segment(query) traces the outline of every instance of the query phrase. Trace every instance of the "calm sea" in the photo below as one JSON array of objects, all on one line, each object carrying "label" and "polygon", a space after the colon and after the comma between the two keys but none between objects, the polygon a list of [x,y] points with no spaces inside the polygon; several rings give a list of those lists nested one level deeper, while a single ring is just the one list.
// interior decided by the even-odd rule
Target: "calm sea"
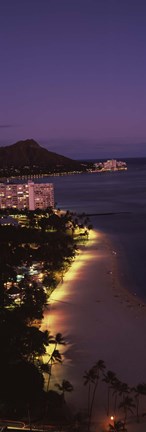
[{"label": "calm sea", "polygon": [[117,257],[121,270],[121,281],[128,289],[135,293],[146,301],[146,158],[141,159],[131,159],[127,160],[128,170],[121,172],[72,175],[57,177],[49,177],[49,181],[53,182],[55,189],[55,199],[58,208],[67,209],[78,213],[85,212],[89,214],[94,214],[97,216],[91,216],[91,222],[95,228],[101,230],[108,235],[117,251]]}]

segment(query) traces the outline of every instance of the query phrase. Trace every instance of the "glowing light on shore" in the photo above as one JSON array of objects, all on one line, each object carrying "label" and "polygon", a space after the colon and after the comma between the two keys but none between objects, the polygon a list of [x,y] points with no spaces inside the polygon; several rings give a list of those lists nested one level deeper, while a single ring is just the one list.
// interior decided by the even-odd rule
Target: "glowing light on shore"
[{"label": "glowing light on shore", "polygon": [[[70,333],[66,333],[67,329],[66,325],[67,317],[70,313],[70,307],[73,308],[76,306],[74,304],[76,296],[76,282],[83,279],[84,271],[84,267],[87,267],[87,263],[92,261],[97,255],[97,249],[96,252],[94,246],[92,251],[92,246],[93,246],[98,244],[98,240],[101,234],[96,231],[91,230],[89,236],[87,243],[81,246],[75,258],[67,272],[64,274],[63,281],[59,283],[59,284],[50,297],[48,307],[45,312],[44,317],[41,328],[42,331],[47,330],[54,336],[59,330],[66,339],[71,332],[71,327],[68,329]],[[70,348],[73,344],[68,343],[64,346],[59,346],[59,350],[63,358],[63,364],[67,364],[72,361],[63,356]],[[60,370],[60,365],[55,365],[53,375],[54,377],[54,371],[61,380],[63,372],[61,367]],[[50,345],[47,349],[46,355],[42,357],[44,361],[48,361],[48,357],[52,348]],[[64,314],[61,313],[61,303],[66,303],[66,306]],[[90,251],[87,250],[90,246]],[[99,256],[100,259],[100,253]]]},{"label": "glowing light on shore", "polygon": [[65,302],[65,299],[69,293],[69,287],[68,283],[72,280],[76,280],[80,278],[80,274],[79,271],[83,270],[83,267],[97,255],[97,252],[96,255],[94,249],[92,254],[91,251],[88,254],[88,246],[92,246],[90,245],[94,243],[92,242],[97,242],[97,238],[98,238],[100,234],[93,230],[90,234],[91,234],[89,239],[84,249],[79,248],[81,249],[79,251],[67,272],[65,273],[64,277],[63,282],[60,282],[58,286],[55,290],[50,297],[49,302],[49,304],[53,304],[56,301],[60,302],[64,300]]}]

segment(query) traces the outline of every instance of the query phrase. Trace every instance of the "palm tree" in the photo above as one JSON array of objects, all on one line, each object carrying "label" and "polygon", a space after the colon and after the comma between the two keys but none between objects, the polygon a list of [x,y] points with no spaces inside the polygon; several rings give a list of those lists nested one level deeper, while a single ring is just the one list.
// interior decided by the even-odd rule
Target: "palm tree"
[{"label": "palm tree", "polygon": [[129,394],[130,390],[130,389],[126,383],[122,383],[122,381],[119,386],[119,395],[123,397],[123,401],[128,394]]},{"label": "palm tree", "polygon": [[93,378],[94,387],[91,401],[89,413],[88,431],[88,432],[90,431],[90,427],[92,415],[93,408],[96,392],[98,386],[99,378],[100,380],[100,375],[103,374],[104,368],[105,370],[105,365],[103,360],[100,360],[93,366],[92,370]]},{"label": "palm tree", "polygon": [[113,426],[112,424],[109,424],[109,432],[123,432],[121,431],[125,432],[124,431],[126,432],[127,428],[126,430],[123,424],[123,422],[119,421],[114,421],[114,422]]},{"label": "palm tree", "polygon": [[133,390],[135,394],[136,407],[137,421],[138,422],[140,422],[139,406],[140,404],[140,396],[145,395],[146,395],[146,384],[144,383],[141,384],[139,384],[134,388],[132,388],[132,392]]},{"label": "palm tree", "polygon": [[109,415],[110,403],[110,392],[113,386],[115,379],[116,381],[116,377],[115,373],[109,370],[110,371],[107,371],[106,375],[104,375],[103,381],[108,384],[107,400],[107,416]]},{"label": "palm tree", "polygon": [[65,400],[65,392],[72,392],[73,390],[73,385],[67,380],[63,379],[61,384],[56,383],[55,385],[61,392],[63,399],[64,402]]},{"label": "palm tree", "polygon": [[62,363],[62,358],[60,352],[57,350],[55,348],[49,358],[48,363],[48,376],[47,391],[48,393],[49,389],[50,381],[52,373],[52,369],[53,365],[57,364],[58,363]]},{"label": "palm tree", "polygon": [[58,349],[57,350],[57,345],[60,344],[65,345],[65,342],[63,337],[61,333],[57,333],[55,337],[53,337],[48,331],[48,345],[53,344],[54,346],[54,348],[52,352],[49,356],[47,363],[43,363],[41,366],[42,371],[48,374],[47,393],[49,390],[50,382],[52,371],[52,367],[57,363],[62,363],[62,357]]},{"label": "palm tree", "polygon": [[120,392],[121,387],[121,383],[119,379],[115,377],[115,379],[113,383],[112,384],[113,391],[113,395],[115,395],[114,404],[114,414],[116,414],[117,403],[117,399]]},{"label": "palm tree", "polygon": [[55,337],[55,346],[54,348],[56,351],[57,345],[65,345],[66,343],[62,335],[62,333],[57,333]]},{"label": "palm tree", "polygon": [[85,371],[85,373],[83,377],[84,379],[84,384],[85,386],[88,385],[88,404],[87,413],[89,417],[90,407],[90,402],[91,388],[91,384],[93,384],[95,379],[95,372],[94,367],[89,370],[90,371]]},{"label": "palm tree", "polygon": [[[52,373],[52,369],[53,365],[57,364],[62,362],[61,353],[60,355],[59,351],[54,349],[51,354],[47,363],[43,363],[41,366],[41,369],[43,372],[48,374],[47,390],[47,394],[49,392],[50,382],[51,377]],[[48,401],[46,398],[46,406],[45,411],[47,414],[48,408]]]},{"label": "palm tree", "polygon": [[124,426],[126,423],[128,412],[129,410],[133,415],[133,411],[132,408],[135,408],[135,403],[134,405],[133,399],[128,396],[127,395],[119,405],[119,408],[123,408],[125,417],[124,418]]}]

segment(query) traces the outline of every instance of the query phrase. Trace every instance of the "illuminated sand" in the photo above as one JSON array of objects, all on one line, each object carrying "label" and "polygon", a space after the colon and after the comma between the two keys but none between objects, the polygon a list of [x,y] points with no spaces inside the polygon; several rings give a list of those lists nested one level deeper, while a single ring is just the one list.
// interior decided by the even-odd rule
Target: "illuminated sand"
[{"label": "illuminated sand", "polygon": [[[126,382],[132,386],[142,382],[146,381],[146,343],[145,339],[146,325],[146,313],[145,306],[120,286],[120,276],[117,270],[117,261],[118,257],[112,249],[105,235],[94,231],[86,247],[82,249],[64,278],[63,284],[60,284],[51,297],[51,303],[45,315],[42,328],[47,329],[53,334],[61,332],[67,340],[67,345],[61,349],[64,354],[63,366],[54,367],[52,386],[55,382],[59,382],[64,378],[69,380],[74,386],[74,392],[67,397],[77,409],[85,409],[87,404],[87,390],[83,385],[83,378],[84,371],[89,369],[94,363],[100,359],[104,360],[107,368],[115,372],[120,380]],[[100,400],[98,400],[98,410],[95,409],[95,420],[97,411],[98,419],[105,424],[106,414],[106,388],[103,383],[100,392]],[[133,431],[142,432],[146,430],[146,424],[143,430],[141,425],[136,425],[136,429],[132,428]],[[129,426],[128,430],[132,430]]]}]

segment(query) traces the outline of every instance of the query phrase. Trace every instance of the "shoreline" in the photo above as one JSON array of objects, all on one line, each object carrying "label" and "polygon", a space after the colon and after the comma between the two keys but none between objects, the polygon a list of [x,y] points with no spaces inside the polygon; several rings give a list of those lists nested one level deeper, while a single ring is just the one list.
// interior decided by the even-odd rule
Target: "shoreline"
[{"label": "shoreline", "polygon": [[[60,331],[68,342],[64,350],[63,347],[64,359],[63,366],[56,366],[52,384],[59,382],[64,378],[69,380],[74,386],[75,390],[71,395],[67,396],[67,400],[75,410],[85,410],[87,401],[87,390],[83,385],[83,376],[85,371],[92,367],[94,363],[100,359],[104,359],[107,369],[116,373],[118,378],[129,385],[133,386],[146,381],[146,372],[145,368],[146,360],[146,345],[144,342],[144,335],[146,328],[146,305],[140,306],[142,302],[125,288],[121,286],[117,261],[117,256],[114,252],[113,246],[107,235],[94,229],[88,242],[76,257],[71,267],[65,275],[63,284],[60,284],[52,294],[48,313],[46,310],[44,319],[42,323],[42,329],[49,329],[52,335]],[[105,388],[101,389],[98,418],[105,419]],[[137,431],[144,430],[136,428]],[[95,421],[97,421],[95,411]]]}]

